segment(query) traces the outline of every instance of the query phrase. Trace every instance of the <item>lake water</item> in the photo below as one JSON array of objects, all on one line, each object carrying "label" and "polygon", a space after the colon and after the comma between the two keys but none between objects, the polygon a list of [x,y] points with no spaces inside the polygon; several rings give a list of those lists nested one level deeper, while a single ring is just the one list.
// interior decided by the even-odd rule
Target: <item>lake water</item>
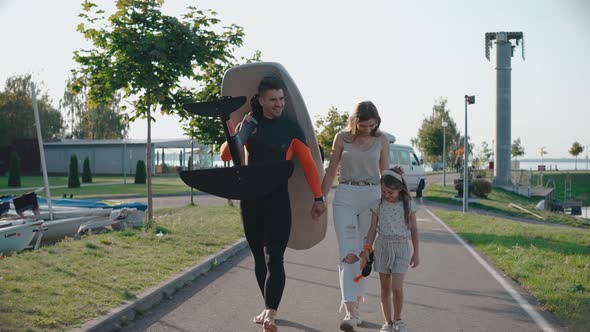
[{"label": "lake water", "polygon": [[[536,171],[538,169],[538,165],[545,165],[546,170],[555,170],[557,166],[557,170],[571,170],[590,171],[590,160],[588,161],[584,158],[579,158],[577,163],[572,159],[554,159],[542,160],[544,161],[534,159],[528,160],[520,160],[520,169],[525,170],[532,170]],[[425,171],[432,171],[432,169],[429,165],[425,165]]]},{"label": "lake water", "polygon": [[545,165],[546,170],[556,170],[556,166],[558,170],[590,170],[590,163],[587,163],[585,159],[581,159],[577,162],[568,160],[566,161],[556,161],[550,160],[541,162],[540,160],[536,161],[528,161],[526,160],[520,161],[520,168],[526,170],[537,170],[539,165]]}]

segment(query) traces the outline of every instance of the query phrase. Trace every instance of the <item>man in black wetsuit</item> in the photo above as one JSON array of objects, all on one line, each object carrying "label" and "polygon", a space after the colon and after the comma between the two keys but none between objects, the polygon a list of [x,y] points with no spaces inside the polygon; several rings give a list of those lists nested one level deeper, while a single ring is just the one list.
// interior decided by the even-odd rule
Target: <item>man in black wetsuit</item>
[{"label": "man in black wetsuit", "polygon": [[[281,116],[285,105],[281,83],[277,78],[267,77],[260,82],[257,94],[251,100],[252,112],[245,117],[238,130],[237,141],[244,145],[248,152],[248,165],[280,160],[291,160],[294,153],[301,162],[307,181],[315,197],[311,211],[312,217],[317,218],[324,213],[326,208],[321,190],[321,182],[302,130],[297,124]],[[245,234],[255,261],[255,275],[264,299],[266,309],[254,321],[263,325],[264,331],[275,332],[277,328],[274,321],[285,285],[285,272],[283,264],[283,257],[290,236],[291,214],[287,178],[275,191],[254,200],[242,200],[240,204]],[[231,160],[228,147],[225,143],[221,150],[222,159],[226,161]]]}]

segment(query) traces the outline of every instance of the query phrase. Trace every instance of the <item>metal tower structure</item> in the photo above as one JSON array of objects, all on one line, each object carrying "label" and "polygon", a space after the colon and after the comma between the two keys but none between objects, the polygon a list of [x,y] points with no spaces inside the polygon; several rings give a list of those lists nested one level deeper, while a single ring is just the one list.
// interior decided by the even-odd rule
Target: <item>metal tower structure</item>
[{"label": "metal tower structure", "polygon": [[522,45],[522,58],[525,59],[524,44],[524,37],[522,32],[495,32],[495,33],[485,33],[485,54],[487,59],[490,60],[490,48],[496,43],[496,141],[494,157],[494,184],[501,186],[511,185],[511,167],[510,163],[511,159],[511,59],[514,54],[514,50],[518,45]]}]

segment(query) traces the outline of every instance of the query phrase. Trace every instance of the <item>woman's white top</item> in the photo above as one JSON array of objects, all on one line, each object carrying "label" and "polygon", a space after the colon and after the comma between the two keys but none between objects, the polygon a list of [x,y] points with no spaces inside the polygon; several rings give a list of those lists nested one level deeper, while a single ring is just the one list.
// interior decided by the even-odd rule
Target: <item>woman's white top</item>
[{"label": "woman's white top", "polygon": [[344,141],[342,154],[340,164],[339,178],[338,179],[340,183],[348,183],[352,182],[370,184],[376,185],[380,183],[380,169],[381,137],[377,136],[372,146],[363,150],[353,146],[352,143]]}]

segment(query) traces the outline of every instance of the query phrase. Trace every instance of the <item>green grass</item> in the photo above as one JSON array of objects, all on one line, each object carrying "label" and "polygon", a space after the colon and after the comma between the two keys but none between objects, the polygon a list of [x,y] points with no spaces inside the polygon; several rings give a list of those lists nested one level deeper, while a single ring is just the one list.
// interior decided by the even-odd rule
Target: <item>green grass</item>
[{"label": "green grass", "polygon": [[[493,188],[487,199],[479,198],[479,203],[469,203],[470,207],[501,213],[507,214],[512,216],[523,217],[549,222],[584,228],[590,228],[590,221],[574,217],[568,215],[536,210],[534,208],[540,199],[538,198],[529,198],[498,188]],[[457,193],[453,185],[444,186],[437,184],[432,184],[427,189],[425,195],[429,201],[461,205],[461,201],[452,199]],[[509,206],[510,203],[518,205],[543,217],[544,220],[537,218],[530,214],[515,208]]]},{"label": "green grass", "polygon": [[496,266],[535,296],[546,309],[552,312],[572,331],[587,331],[590,321],[590,230],[562,228],[546,225],[538,225],[523,223],[487,216],[471,214],[434,210],[435,214],[448,224],[469,243],[487,255]]},{"label": "green grass", "polygon": [[[133,230],[119,231],[85,237],[81,240],[66,240],[53,246],[47,246],[35,251],[23,252],[0,260],[0,330],[21,331],[58,331],[72,329],[103,314],[188,267],[194,265],[205,257],[218,251],[242,237],[242,227],[239,221],[239,209],[227,207],[188,206],[180,209],[162,209],[156,211],[157,231]],[[164,235],[160,238],[155,234],[161,231]]]},{"label": "green grass", "polygon": [[[21,184],[23,188],[36,187],[36,188],[45,186],[44,184],[42,176],[21,176]],[[93,176],[93,183],[123,182],[123,178],[119,176]],[[50,186],[68,185],[68,176],[49,176],[48,181]],[[8,176],[6,175],[4,176],[0,176],[0,189],[13,189],[12,187],[8,187]],[[128,176],[127,180],[133,182],[133,177],[129,178]]]},{"label": "green grass", "polygon": [[[119,182],[118,184],[102,185],[88,185],[84,184],[79,188],[52,188],[51,193],[52,197],[61,197],[64,193],[68,195],[73,194],[75,198],[91,197],[126,196],[147,195],[147,185],[133,184],[133,177],[127,177],[127,184],[123,184],[123,179],[120,177],[93,177],[93,184]],[[177,176],[171,177],[152,177],[152,189],[154,194],[184,194],[189,192],[190,188]],[[43,187],[43,182],[42,177],[23,177],[22,187]],[[59,176],[55,177],[49,177],[50,186],[67,185],[67,177],[63,177]],[[14,190],[0,192],[0,195],[13,194],[23,194],[31,190],[19,190],[15,187]],[[7,187],[7,177],[0,177],[0,189],[12,189]],[[45,196],[44,191],[38,194]]]},{"label": "green grass", "polygon": [[[544,187],[548,185],[555,188],[555,198],[560,201],[564,201],[564,190],[566,177],[570,175],[571,183],[572,198],[567,200],[581,200],[584,206],[590,206],[590,173],[586,171],[549,171],[544,173],[543,180]],[[532,184],[538,184],[538,172],[534,172],[532,178]]]}]

